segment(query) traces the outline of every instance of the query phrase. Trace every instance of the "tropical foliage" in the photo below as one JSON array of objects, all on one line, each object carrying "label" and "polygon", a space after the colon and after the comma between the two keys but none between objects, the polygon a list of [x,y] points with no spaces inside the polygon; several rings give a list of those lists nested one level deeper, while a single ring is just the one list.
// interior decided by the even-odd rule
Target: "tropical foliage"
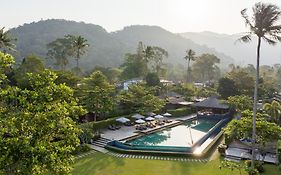
[{"label": "tropical foliage", "polygon": [[198,57],[192,66],[192,71],[194,76],[197,80],[204,81],[208,81],[213,80],[218,77],[220,76],[220,70],[217,64],[220,63],[220,59],[216,56],[212,54],[201,54],[203,55],[199,56]]},{"label": "tropical foliage", "polygon": [[[1,88],[0,95],[0,138],[1,136],[0,145],[1,156],[0,163],[0,169],[6,174],[45,174],[49,172],[53,174],[66,174],[70,172],[74,158],[72,153],[79,143],[78,135],[80,131],[75,122],[77,116],[83,114],[83,109],[77,104],[77,100],[73,96],[73,90],[65,85],[61,84],[57,86],[54,82],[57,76],[52,72],[47,70],[39,74],[29,74],[29,79],[30,89],[20,89],[19,87],[7,85]],[[0,72],[3,72],[3,68],[10,66],[13,62],[13,58],[9,55],[1,53]]]},{"label": "tropical foliage", "polygon": [[10,31],[4,31],[5,28],[4,27],[0,29],[0,52],[1,50],[5,53],[7,50],[14,51],[16,46],[14,43],[14,42],[16,39],[11,36]]},{"label": "tropical foliage", "polygon": [[97,72],[93,72],[90,76],[83,79],[80,86],[79,85],[78,95],[80,96],[81,102],[87,111],[94,114],[97,118],[97,116],[101,116],[107,113],[113,109],[114,102],[113,98],[114,88],[108,81],[104,75],[99,71],[95,71]]},{"label": "tropical foliage", "polygon": [[191,80],[191,74],[190,63],[191,61],[195,61],[195,53],[196,55],[195,51],[194,51],[191,49],[190,49],[186,51],[186,56],[184,57],[185,61],[186,59],[188,63],[187,74],[187,82],[189,82],[190,84]]},{"label": "tropical foliage", "polygon": [[[242,116],[241,120],[232,120],[227,126],[224,130],[225,135],[226,139],[227,143],[228,141],[234,138],[239,139],[245,139],[251,138],[253,126],[252,125],[252,118],[253,112],[252,112],[250,117],[244,116],[242,114]],[[274,123],[269,122],[267,121],[262,117],[258,117],[258,119],[256,123],[257,132],[256,143],[262,147],[264,145],[269,142],[276,141],[280,139],[281,139],[281,134],[280,136],[281,129],[279,126]],[[259,115],[262,116],[262,115],[263,114]]]},{"label": "tropical foliage", "polygon": [[273,101],[270,103],[266,103],[263,105],[263,109],[265,110],[268,115],[270,115],[272,121],[273,121],[280,126],[281,124],[281,104],[278,102],[274,100],[275,101]]},{"label": "tropical foliage", "polygon": [[223,99],[226,99],[231,96],[238,95],[238,93],[239,89],[237,87],[235,83],[236,82],[230,79],[231,78],[224,77],[222,78],[220,78],[218,84],[219,82],[217,90],[220,95]]},{"label": "tropical foliage", "polygon": [[147,112],[159,112],[164,106],[165,105],[164,100],[162,100],[154,95],[151,91],[147,89],[143,86],[138,84],[131,84],[133,85],[129,86],[129,90],[121,92],[119,99],[120,103],[124,109],[128,110],[131,113],[140,113],[144,114]]},{"label": "tropical foliage", "polygon": [[250,32],[240,38],[241,41],[246,42],[251,41],[251,36],[253,35],[257,36],[258,39],[257,52],[256,79],[255,83],[254,96],[253,118],[252,147],[253,154],[252,157],[252,167],[254,167],[254,154],[256,135],[256,119],[257,109],[258,93],[259,77],[260,53],[261,41],[262,39],[268,43],[272,45],[276,44],[276,43],[281,41],[281,26],[276,24],[279,20],[281,16],[281,12],[279,7],[271,4],[267,4],[259,2],[260,3],[256,3],[252,9],[253,11],[252,21],[247,14],[247,9],[241,10],[241,14],[245,21],[245,24],[250,28]]},{"label": "tropical foliage", "polygon": [[227,102],[232,109],[236,109],[240,111],[245,111],[243,110],[251,109],[253,104],[253,101],[251,97],[244,95],[235,95],[237,96],[232,96],[228,97]]}]

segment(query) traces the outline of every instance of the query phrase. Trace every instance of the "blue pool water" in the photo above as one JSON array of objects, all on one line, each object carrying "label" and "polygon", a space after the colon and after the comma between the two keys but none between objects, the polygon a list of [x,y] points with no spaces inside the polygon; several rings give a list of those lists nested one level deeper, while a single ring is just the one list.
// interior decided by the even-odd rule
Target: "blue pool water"
[{"label": "blue pool water", "polygon": [[190,147],[199,140],[212,128],[221,120],[217,120],[197,119],[199,120],[187,121],[185,122],[181,125],[170,128],[150,134],[142,136],[132,140],[125,142],[132,145],[145,146],[164,146],[185,147]]}]

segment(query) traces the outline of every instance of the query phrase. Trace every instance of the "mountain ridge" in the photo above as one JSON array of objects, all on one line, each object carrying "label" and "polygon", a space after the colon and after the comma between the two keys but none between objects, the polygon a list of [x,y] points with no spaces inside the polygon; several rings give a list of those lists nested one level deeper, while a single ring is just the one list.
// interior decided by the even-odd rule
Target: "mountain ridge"
[{"label": "mountain ridge", "polygon": [[[254,36],[251,43],[242,43],[237,41],[242,34],[231,34],[233,35],[225,34],[218,34],[214,32],[186,32],[178,34],[180,35],[195,42],[195,43],[203,45],[207,45],[211,48],[215,49],[219,52],[223,51],[225,54],[230,56],[235,59],[238,64],[256,64],[256,50],[257,40]],[[274,47],[268,45],[267,43],[263,42],[261,48],[261,64],[269,64],[274,65],[272,64],[280,63],[281,54],[280,49],[281,51],[281,44],[278,44]]]},{"label": "mountain ridge", "polygon": [[[138,42],[141,41],[146,45],[160,46],[169,52],[169,57],[166,61],[167,63],[176,64],[176,63],[185,64],[185,60],[183,58],[187,49],[194,49],[198,54],[207,53],[212,53],[216,55],[221,59],[222,63],[221,65],[224,66],[234,62],[233,59],[222,52],[219,52],[214,49],[198,44],[191,40],[185,38],[179,34],[175,34],[159,26],[137,25],[126,26],[123,29],[112,32],[108,32],[101,26],[95,24],[57,19],[49,19],[22,25],[18,27],[10,29],[11,33],[18,39],[17,48],[19,55],[15,57],[17,61],[20,61],[30,53],[34,53],[45,59],[47,50],[46,44],[58,38],[68,34],[81,35],[87,39],[90,45],[88,52],[81,60],[81,65],[85,70],[89,70],[98,65],[108,67],[118,67],[123,61],[125,53],[135,53]],[[50,66],[51,62],[50,60],[46,60],[47,66]],[[69,64],[74,66],[74,59],[72,59]]]}]

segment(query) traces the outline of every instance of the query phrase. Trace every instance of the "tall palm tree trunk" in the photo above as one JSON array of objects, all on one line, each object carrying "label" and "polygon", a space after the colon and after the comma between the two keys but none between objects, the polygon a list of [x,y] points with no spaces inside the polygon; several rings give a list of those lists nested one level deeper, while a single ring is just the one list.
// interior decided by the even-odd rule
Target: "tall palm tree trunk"
[{"label": "tall palm tree trunk", "polygon": [[188,83],[192,82],[190,80],[190,59],[188,59],[188,63],[187,76],[187,83]]},{"label": "tall palm tree trunk", "polygon": [[77,68],[79,68],[79,64],[80,54],[80,49],[78,49],[77,52],[77,56],[76,60]]},{"label": "tall palm tree trunk", "polygon": [[257,109],[258,93],[259,77],[259,73],[260,55],[261,37],[258,37],[257,55],[256,75],[255,87],[254,92],[254,98],[253,115],[253,124],[252,141],[252,152],[251,163],[251,167],[254,168],[255,156],[255,151],[256,133],[256,121]]}]

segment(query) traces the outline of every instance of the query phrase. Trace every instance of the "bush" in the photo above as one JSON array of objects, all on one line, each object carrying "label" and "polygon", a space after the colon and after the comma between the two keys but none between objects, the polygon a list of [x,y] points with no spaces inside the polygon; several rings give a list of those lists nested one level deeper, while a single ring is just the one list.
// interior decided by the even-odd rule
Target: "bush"
[{"label": "bush", "polygon": [[254,168],[254,169],[250,167],[249,166],[246,170],[248,174],[249,175],[259,175],[260,174],[257,169]]},{"label": "bush", "polygon": [[[119,117],[109,118],[105,120],[98,121],[94,122],[96,121],[81,124],[80,123],[79,128],[88,127],[89,127],[93,129],[93,131],[98,131],[102,129],[106,128],[110,125],[115,124],[120,124],[115,120],[121,116],[117,116]],[[129,116],[131,115],[121,115],[124,117],[130,118]]]},{"label": "bush", "polygon": [[[255,161],[255,170],[256,170],[260,173],[264,172],[263,163],[259,161]],[[250,168],[251,168],[251,160],[246,160],[245,162],[247,167]]]},{"label": "bush", "polygon": [[225,152],[227,148],[227,146],[223,144],[220,144],[218,147],[218,152],[223,155],[225,155]]},{"label": "bush", "polygon": [[172,114],[172,117],[178,117],[185,116],[189,115],[193,113],[191,109],[185,108],[178,108],[180,109],[175,109],[167,110],[168,113]]},{"label": "bush", "polygon": [[76,155],[88,152],[91,150],[92,150],[89,145],[85,144],[81,144],[83,145],[80,145],[75,149],[74,154]]}]

